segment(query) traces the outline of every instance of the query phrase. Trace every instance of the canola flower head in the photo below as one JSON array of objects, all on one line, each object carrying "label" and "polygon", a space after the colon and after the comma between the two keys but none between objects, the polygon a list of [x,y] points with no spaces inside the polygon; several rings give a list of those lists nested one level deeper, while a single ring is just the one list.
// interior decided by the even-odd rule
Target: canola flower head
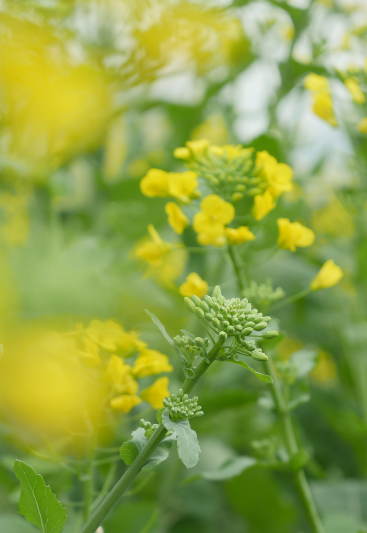
[{"label": "canola flower head", "polygon": [[183,282],[179,288],[179,291],[181,295],[186,297],[190,297],[194,294],[200,298],[202,298],[207,294],[208,290],[208,283],[201,278],[196,272],[191,272],[187,277],[184,283]]},{"label": "canola flower head", "polygon": [[312,245],[315,239],[315,235],[312,230],[304,226],[298,222],[290,222],[289,219],[281,218],[277,220],[279,232],[278,241],[278,246],[283,249],[288,249],[293,252],[295,252],[297,247],[307,247]]},{"label": "canola flower head", "polygon": [[238,245],[256,239],[255,235],[249,230],[248,226],[241,226],[237,228],[225,228],[225,234],[227,238],[230,245]]},{"label": "canola flower head", "polygon": [[343,276],[344,275],[342,269],[331,259],[326,261],[316,276],[312,281],[310,285],[311,290],[316,291],[321,289],[333,287],[333,286],[337,285]]},{"label": "canola flower head", "polygon": [[169,364],[169,360],[167,356],[156,350],[144,349],[139,353],[137,358],[131,370],[134,377],[141,378],[157,374],[164,372],[171,372],[174,368]]},{"label": "canola flower head", "polygon": [[225,243],[225,225],[230,223],[233,219],[235,215],[235,211],[233,205],[230,203],[225,201],[217,195],[212,194],[207,196],[201,201],[200,208],[201,210],[195,214],[193,224],[194,230],[199,234],[198,239],[201,243],[205,242],[212,243],[217,242],[217,239],[222,237]]},{"label": "canola flower head", "polygon": [[192,171],[188,171],[181,173],[168,172],[158,169],[150,169],[144,178],[141,180],[140,185],[141,192],[148,197],[171,197],[175,198],[183,203],[189,203],[192,198],[198,197],[198,193],[197,189],[198,185],[197,175]]},{"label": "canola flower head", "polygon": [[177,204],[173,202],[168,202],[165,207],[165,211],[168,216],[168,223],[177,234],[182,234],[184,230],[189,224],[189,220]]},{"label": "canola flower head", "polygon": [[182,389],[180,389],[177,395],[173,394],[168,398],[164,398],[163,404],[169,411],[170,418],[175,422],[179,420],[189,419],[191,418],[204,416],[203,415],[202,407],[198,403],[198,396],[191,399],[188,396],[188,394],[184,394]]},{"label": "canola flower head", "polygon": [[265,191],[265,193],[261,195],[256,195],[254,198],[254,205],[252,209],[252,216],[258,221],[262,220],[268,213],[276,207],[276,204],[273,197],[269,191]]}]

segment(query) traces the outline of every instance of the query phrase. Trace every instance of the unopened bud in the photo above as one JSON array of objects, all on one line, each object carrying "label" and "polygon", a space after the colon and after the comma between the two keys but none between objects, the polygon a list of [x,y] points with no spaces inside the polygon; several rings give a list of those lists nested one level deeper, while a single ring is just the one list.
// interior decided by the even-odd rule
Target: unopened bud
[{"label": "unopened bud", "polygon": [[243,194],[240,192],[236,192],[234,193],[233,193],[231,197],[231,201],[234,202],[240,201],[243,197]]},{"label": "unopened bud", "polygon": [[268,357],[262,352],[257,351],[253,351],[251,354],[251,357],[256,360],[259,361],[264,361],[268,360]]},{"label": "unopened bud", "polygon": [[230,325],[230,326],[227,327],[226,331],[230,334],[231,334],[235,333],[235,329],[234,327]]},{"label": "unopened bud", "polygon": [[266,328],[267,326],[267,322],[261,322],[256,325],[255,325],[253,329],[256,331],[260,331]]},{"label": "unopened bud", "polygon": [[202,338],[198,337],[197,338],[196,336],[195,341],[196,346],[200,347],[204,347],[205,345],[204,340]]},{"label": "unopened bud", "polygon": [[195,305],[190,298],[186,297],[185,296],[184,301],[185,305],[188,310],[193,313],[195,313]]},{"label": "unopened bud", "polygon": [[209,307],[213,307],[213,303],[214,303],[212,299],[209,295],[206,295],[204,299],[209,306]]},{"label": "unopened bud", "polygon": [[179,389],[178,394],[177,393],[178,398],[179,398],[181,399],[183,395],[183,389]]},{"label": "unopened bud", "polygon": [[195,311],[194,311],[196,316],[200,319],[204,319],[205,315],[203,310],[201,308],[197,307],[195,307]]},{"label": "unopened bud", "polygon": [[214,318],[212,322],[213,322],[213,326],[214,325],[217,327],[221,326],[220,325],[220,323],[218,319],[216,318]]},{"label": "unopened bud", "polygon": [[268,332],[263,332],[265,333],[261,336],[265,339],[272,339],[280,335],[279,334],[277,331],[266,331]]},{"label": "unopened bud", "polygon": [[205,301],[201,301],[200,307],[206,312],[209,312],[209,308],[208,304]]},{"label": "unopened bud", "polygon": [[252,327],[246,327],[246,328],[242,330],[241,335],[246,336],[250,335],[251,334],[253,330]]},{"label": "unopened bud", "polygon": [[226,340],[227,338],[227,333],[223,331],[222,330],[219,334],[219,338],[222,339]]},{"label": "unopened bud", "polygon": [[213,321],[213,317],[214,318],[212,314],[211,313],[207,313],[206,312],[205,317],[209,322]]},{"label": "unopened bud", "polygon": [[217,285],[214,289],[212,295],[213,297],[218,298],[220,295],[221,297],[221,290],[219,285]]},{"label": "unopened bud", "polygon": [[245,323],[245,327],[252,327],[256,324],[252,321],[247,322]]},{"label": "unopened bud", "polygon": [[197,412],[195,413],[195,417],[200,417],[204,415],[204,412],[202,411]]},{"label": "unopened bud", "polygon": [[193,294],[191,297],[191,299],[194,303],[196,306],[200,306],[201,304],[201,300],[197,295]]}]

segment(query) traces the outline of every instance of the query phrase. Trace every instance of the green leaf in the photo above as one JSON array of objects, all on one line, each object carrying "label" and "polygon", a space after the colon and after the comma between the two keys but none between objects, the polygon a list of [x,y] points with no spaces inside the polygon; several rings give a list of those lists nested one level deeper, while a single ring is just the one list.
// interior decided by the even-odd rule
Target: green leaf
[{"label": "green leaf", "polygon": [[[124,443],[120,448],[120,454],[126,465],[130,466],[147,442],[145,435],[145,431],[143,428],[139,428],[132,432],[132,439]],[[166,438],[163,440],[147,462],[142,468],[142,471],[148,472],[156,466],[168,458],[170,450],[174,441],[176,440],[174,436]]]},{"label": "green leaf", "polygon": [[[175,344],[173,340],[168,334],[164,326],[156,316],[152,313],[149,310],[145,309],[145,312],[149,315],[153,322],[158,328],[166,340],[171,346],[177,354],[178,354],[183,365],[184,372],[186,377],[190,377],[188,374],[186,369],[187,361],[185,357],[178,348]],[[195,377],[195,374],[194,376],[191,377]]]},{"label": "green leaf", "polygon": [[173,429],[177,435],[178,454],[182,462],[187,468],[191,468],[195,466],[199,459],[200,447],[198,441],[196,432],[190,428],[189,422],[187,419],[174,422],[169,418],[169,412],[166,408],[162,416],[162,424],[169,430]]},{"label": "green leaf", "polygon": [[205,472],[201,474],[202,478],[215,481],[223,481],[235,477],[239,475],[245,470],[257,464],[256,459],[246,456],[241,456],[239,457],[235,457],[226,461],[226,462],[217,469],[210,471]]},{"label": "green leaf", "polygon": [[145,435],[144,436],[145,431],[143,428],[139,428],[132,432],[132,439],[122,444],[119,450],[120,455],[126,465],[131,465],[135,459],[147,442]]},{"label": "green leaf", "polygon": [[46,485],[41,475],[35,473],[33,469],[25,463],[21,461],[15,461],[13,468],[16,476],[20,482],[22,489],[18,506],[18,511],[30,522],[40,528],[43,533],[61,533],[66,519],[66,512],[62,505],[57,501],[56,497],[51,491],[50,487]]},{"label": "green leaf", "polygon": [[170,450],[173,444],[176,440],[176,438],[173,434],[172,436],[165,438],[160,444],[148,461],[141,470],[146,472],[150,471],[156,466],[168,458]]},{"label": "green leaf", "polygon": [[271,376],[264,374],[258,372],[244,362],[240,360],[237,361],[233,359],[232,358],[229,362],[233,363],[247,369],[255,375],[260,380],[266,383],[272,383],[273,381],[271,377]]}]

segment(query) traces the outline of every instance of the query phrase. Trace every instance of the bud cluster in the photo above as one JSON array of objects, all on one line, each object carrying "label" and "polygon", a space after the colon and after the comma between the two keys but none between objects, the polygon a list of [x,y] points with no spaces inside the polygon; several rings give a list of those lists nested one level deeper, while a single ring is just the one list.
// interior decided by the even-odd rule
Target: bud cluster
[{"label": "bud cluster", "polygon": [[284,290],[280,286],[273,290],[272,281],[268,279],[265,283],[259,284],[258,285],[255,281],[251,281],[249,286],[243,292],[243,296],[254,302],[256,306],[263,307],[273,304],[283,298],[284,298],[285,294]]},{"label": "bud cluster", "polygon": [[196,397],[189,399],[188,395],[183,393],[183,389],[180,389],[177,395],[172,394],[170,398],[166,397],[163,401],[163,405],[168,408],[170,415],[171,420],[175,422],[179,420],[196,417],[200,417],[204,414],[201,410],[201,406],[198,403],[198,397]]},{"label": "bud cluster", "polygon": [[[150,422],[146,421],[142,418],[140,421],[140,425],[144,430],[145,428],[145,432],[144,434],[147,440],[149,440],[153,434],[156,429],[157,429],[159,425],[157,424],[151,424]],[[171,430],[166,433],[165,437],[171,436],[174,432],[175,431]]]}]

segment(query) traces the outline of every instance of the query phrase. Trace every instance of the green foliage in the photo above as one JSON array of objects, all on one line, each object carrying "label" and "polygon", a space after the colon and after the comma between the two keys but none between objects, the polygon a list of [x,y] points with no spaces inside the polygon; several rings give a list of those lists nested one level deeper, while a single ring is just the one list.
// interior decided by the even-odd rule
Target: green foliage
[{"label": "green foliage", "polygon": [[14,472],[21,484],[22,489],[18,506],[19,513],[23,515],[27,520],[38,527],[44,533],[61,533],[63,529],[66,518],[66,512],[63,506],[57,501],[56,497],[51,491],[50,487],[46,485],[41,475],[35,473],[33,469],[25,463],[17,460],[14,464]]},{"label": "green foliage", "polygon": [[257,371],[248,365],[244,362],[240,360],[231,359],[230,362],[237,365],[247,369],[248,370],[256,376],[259,380],[264,382],[267,383],[272,383],[273,380],[272,380],[271,376],[257,372]]},{"label": "green foliage", "polygon": [[[147,441],[145,434],[145,430],[143,428],[139,428],[132,432],[132,439],[122,444],[119,450],[120,455],[126,465],[131,465],[142,449],[146,445]],[[151,471],[156,466],[167,459],[169,455],[169,452],[176,438],[173,434],[172,436],[167,437],[163,440],[147,462],[142,468],[142,471],[147,472]]]},{"label": "green foliage", "polygon": [[173,430],[175,432],[177,440],[178,452],[179,457],[187,469],[195,466],[199,460],[200,448],[197,437],[196,432],[190,428],[190,424],[187,419],[174,422],[170,419],[168,408],[162,413],[162,422],[165,428],[169,430]]}]

